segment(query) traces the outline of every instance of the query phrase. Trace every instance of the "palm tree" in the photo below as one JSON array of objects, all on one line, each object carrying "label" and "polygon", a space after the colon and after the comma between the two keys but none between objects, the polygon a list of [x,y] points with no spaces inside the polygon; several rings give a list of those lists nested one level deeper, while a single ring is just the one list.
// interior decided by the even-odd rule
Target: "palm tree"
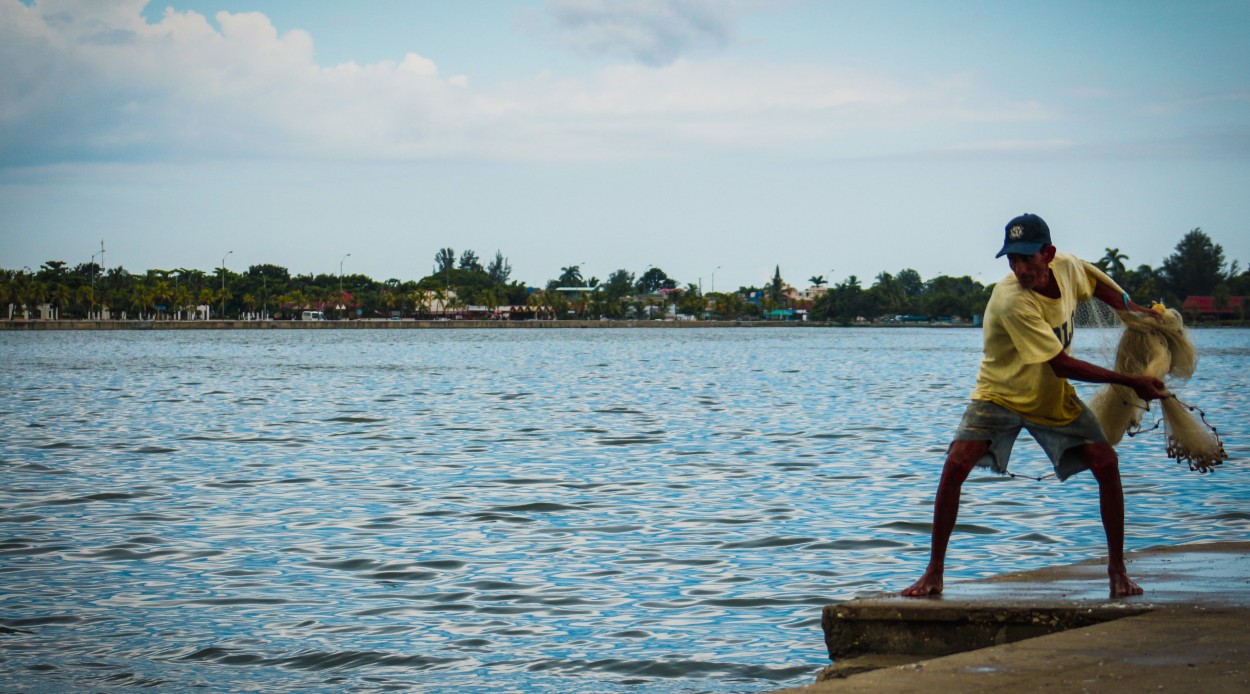
[{"label": "palm tree", "polygon": [[82,312],[84,316],[90,318],[93,305],[94,305],[94,291],[90,284],[83,284],[74,292],[74,300],[83,308]]},{"label": "palm tree", "polygon": [[153,300],[163,306],[168,306],[173,293],[171,286],[165,277],[170,273],[163,271],[152,271],[163,276],[152,285]]},{"label": "palm tree", "polygon": [[221,307],[221,314],[218,318],[223,320],[226,319],[226,314],[225,310],[226,302],[232,298],[232,291],[227,287],[220,287],[214,291],[215,303],[218,303]]},{"label": "palm tree", "polygon": [[564,315],[568,308],[568,302],[565,296],[561,293],[551,289],[542,291],[543,304],[547,307],[550,314],[550,318],[554,320],[558,319]]},{"label": "palm tree", "polygon": [[29,275],[24,285],[24,298],[23,302],[28,310],[45,302],[47,298],[48,292],[46,284],[38,279],[33,275]]},{"label": "palm tree", "polygon": [[[210,307],[215,303],[216,293],[210,288],[206,287],[202,287],[199,292],[198,299],[198,305],[203,306]],[[206,313],[206,319],[208,316],[207,311]]]},{"label": "palm tree", "polygon": [[419,316],[423,315],[427,320],[429,317],[429,297],[428,292],[421,290],[415,290],[411,292],[411,297],[414,302],[414,307],[415,313]]},{"label": "palm tree", "polygon": [[400,317],[403,317],[404,300],[405,296],[401,288],[400,280],[394,278],[390,278],[384,283],[386,287],[384,291],[384,300],[389,310],[393,311],[395,306],[398,305]]},{"label": "palm tree", "polygon": [[173,271],[178,277],[177,286],[183,286],[187,287],[193,300],[195,296],[205,285],[208,280],[208,275],[203,271],[195,269],[189,269],[179,268]]},{"label": "palm tree", "polygon": [[8,319],[12,320],[16,300],[17,292],[16,271],[0,270],[0,304],[7,304],[8,308]]},{"label": "palm tree", "polygon": [[809,282],[814,286],[818,288],[822,287],[827,281],[823,275],[817,275],[809,278]]},{"label": "palm tree", "polygon": [[583,278],[581,274],[579,265],[574,265],[561,268],[561,274],[558,279],[559,284],[564,287],[583,286],[584,282]]},{"label": "palm tree", "polygon": [[449,307],[455,312],[467,307],[468,304],[461,298],[459,294],[454,291],[452,291],[449,296]]},{"label": "palm tree", "polygon": [[176,308],[178,321],[182,319],[184,312],[192,302],[192,295],[190,289],[184,284],[179,284],[173,289],[172,300],[173,304]]},{"label": "palm tree", "polygon": [[[346,305],[344,294],[336,287],[331,287],[322,291],[322,306],[333,306],[336,310],[335,318],[341,320],[345,318]],[[340,305],[344,308],[341,310],[337,309]]]},{"label": "palm tree", "polygon": [[540,317],[545,311],[546,307],[544,303],[544,292],[531,292],[526,299],[526,304],[533,309],[536,317]]},{"label": "palm tree", "polygon": [[500,293],[494,286],[482,292],[481,298],[484,302],[486,306],[490,308],[493,315],[498,313],[498,308],[501,303]]},{"label": "palm tree", "polygon": [[763,292],[761,297],[760,306],[766,320],[769,319],[769,315],[778,308],[777,302],[774,298],[772,292]]},{"label": "palm tree", "polygon": [[715,295],[715,315],[722,320],[731,320],[740,318],[743,312],[745,302],[739,293],[721,293]]},{"label": "palm tree", "polygon": [[132,285],[129,298],[129,305],[134,308],[139,319],[143,319],[146,309],[154,304],[155,297],[151,288],[140,280]]},{"label": "palm tree", "polygon": [[602,290],[589,293],[589,303],[588,310],[590,318],[602,318],[607,311],[609,302],[607,292]]},{"label": "palm tree", "polygon": [[301,289],[296,289],[280,296],[278,300],[281,307],[288,309],[294,314],[297,314],[308,306],[309,300],[306,294]]},{"label": "palm tree", "polygon": [[73,292],[67,283],[57,281],[50,291],[50,296],[53,303],[56,307],[56,315],[59,317],[62,311],[70,305],[73,296]]},{"label": "palm tree", "polygon": [[395,307],[399,303],[400,298],[390,287],[382,289],[379,293],[379,298],[381,302],[387,309],[388,313],[393,312]]},{"label": "palm tree", "polygon": [[689,284],[686,291],[682,292],[676,303],[675,312],[679,308],[681,313],[694,316],[696,318],[700,318],[707,306],[707,299],[698,289],[697,284]]},{"label": "palm tree", "polygon": [[1106,248],[1106,254],[1095,265],[1106,273],[1114,280],[1120,283],[1127,269],[1124,262],[1128,259],[1127,255],[1120,252],[1119,248]]},{"label": "palm tree", "polygon": [[256,312],[260,305],[259,299],[254,295],[250,293],[245,293],[241,300],[244,306],[249,312],[254,313]]},{"label": "palm tree", "polygon": [[448,293],[443,287],[437,287],[433,290],[431,304],[431,313],[436,303],[439,311],[445,317],[447,310]]}]

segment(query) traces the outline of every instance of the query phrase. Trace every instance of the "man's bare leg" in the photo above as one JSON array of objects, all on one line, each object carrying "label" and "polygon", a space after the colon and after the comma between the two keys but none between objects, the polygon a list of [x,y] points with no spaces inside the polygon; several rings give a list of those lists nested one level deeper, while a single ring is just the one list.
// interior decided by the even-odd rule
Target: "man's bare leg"
[{"label": "man's bare leg", "polygon": [[900,593],[907,597],[924,597],[941,593],[944,588],[943,580],[946,551],[957,519],[962,485],[977,462],[989,450],[989,441],[954,441],[949,449],[935,497],[930,559],[927,569],[919,580]]},{"label": "man's bare leg", "polygon": [[1123,554],[1124,532],[1124,504],[1121,480],[1118,468],[1118,457],[1112,447],[1106,444],[1088,444],[1080,450],[1099,486],[1099,498],[1101,518],[1107,540],[1108,554],[1107,564],[1111,598],[1142,595],[1144,590],[1128,576]]}]

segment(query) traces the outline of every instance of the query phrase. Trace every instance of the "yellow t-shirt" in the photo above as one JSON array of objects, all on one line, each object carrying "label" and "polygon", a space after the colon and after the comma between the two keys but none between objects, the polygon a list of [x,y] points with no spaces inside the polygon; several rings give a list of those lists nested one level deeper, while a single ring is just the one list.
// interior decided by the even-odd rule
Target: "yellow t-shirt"
[{"label": "yellow t-shirt", "polygon": [[1075,326],[1074,317],[1078,302],[1090,300],[1099,281],[1115,287],[1115,283],[1094,266],[1069,254],[1057,253],[1051,265],[1060,293],[1059,299],[1051,299],[1031,290],[1022,289],[1013,273],[995,286],[985,311],[983,356],[972,398],[994,402],[1035,423],[1052,426],[1066,425],[1076,419],[1081,412],[1074,389],[1068,381],[1055,375],[1047,362],[1062,351],[1069,352]]}]

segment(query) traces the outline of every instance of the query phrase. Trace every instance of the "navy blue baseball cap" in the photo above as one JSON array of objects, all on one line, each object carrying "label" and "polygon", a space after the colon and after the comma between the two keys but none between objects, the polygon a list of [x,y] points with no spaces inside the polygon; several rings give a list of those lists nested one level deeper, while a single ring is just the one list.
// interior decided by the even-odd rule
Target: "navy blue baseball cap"
[{"label": "navy blue baseball cap", "polygon": [[1026,213],[1011,220],[1005,227],[1005,234],[1004,245],[995,257],[1001,257],[1008,254],[1033,255],[1043,248],[1052,244],[1049,228],[1043,219],[1036,215]]}]

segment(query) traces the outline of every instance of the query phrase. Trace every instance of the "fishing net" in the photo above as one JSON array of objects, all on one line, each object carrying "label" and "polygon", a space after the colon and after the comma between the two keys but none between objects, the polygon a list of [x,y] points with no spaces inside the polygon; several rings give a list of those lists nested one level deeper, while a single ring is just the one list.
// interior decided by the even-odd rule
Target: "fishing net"
[{"label": "fishing net", "polygon": [[[1131,375],[1147,375],[1168,382],[1170,396],[1160,401],[1168,457],[1187,464],[1192,471],[1209,472],[1228,458],[1216,429],[1208,424],[1202,411],[1182,402],[1170,389],[1182,384],[1194,374],[1198,361],[1197,350],[1187,335],[1180,312],[1157,305],[1155,309],[1160,319],[1136,312],[1116,312],[1122,325],[1115,351],[1113,370]],[[1119,385],[1105,385],[1094,394],[1090,404],[1111,444],[1116,446],[1126,434],[1132,436],[1158,427],[1142,430],[1140,421],[1150,405],[1138,397],[1133,389]],[[1106,320],[1106,315],[1096,316],[1091,319],[1095,325]]]}]

